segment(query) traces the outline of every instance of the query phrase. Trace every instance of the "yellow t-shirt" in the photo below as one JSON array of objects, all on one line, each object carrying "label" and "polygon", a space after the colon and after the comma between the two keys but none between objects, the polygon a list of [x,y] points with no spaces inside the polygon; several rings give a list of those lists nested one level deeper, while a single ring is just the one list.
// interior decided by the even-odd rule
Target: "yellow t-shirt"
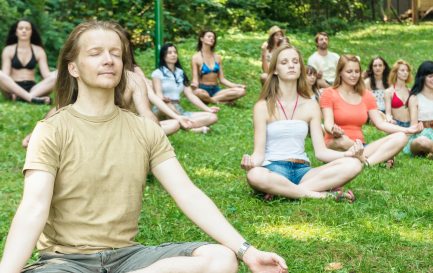
[{"label": "yellow t-shirt", "polygon": [[32,169],[46,171],[55,175],[54,190],[48,220],[37,244],[37,248],[43,252],[80,253],[94,253],[105,249],[120,248],[136,244],[134,238],[138,230],[138,223],[142,202],[142,195],[148,171],[162,162],[175,156],[173,149],[161,128],[151,120],[139,117],[125,110],[118,108],[108,115],[95,117],[84,116],[76,111],[70,105],[59,110],[55,115],[38,123],[33,133],[28,149],[23,171]]}]

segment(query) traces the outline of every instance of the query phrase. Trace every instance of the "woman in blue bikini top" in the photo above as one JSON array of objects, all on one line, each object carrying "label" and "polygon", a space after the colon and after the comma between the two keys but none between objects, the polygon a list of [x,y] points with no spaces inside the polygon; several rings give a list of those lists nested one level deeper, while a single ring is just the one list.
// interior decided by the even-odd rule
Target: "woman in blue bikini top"
[{"label": "woman in blue bikini top", "polygon": [[[216,45],[217,37],[214,31],[206,30],[200,33],[197,46],[197,53],[192,56],[192,71],[193,77],[191,85],[194,89],[194,94],[200,98],[204,103],[227,103],[232,102],[245,95],[245,85],[233,83],[225,78],[224,76],[221,56],[214,52]],[[225,85],[225,89],[220,88],[219,84]]]}]

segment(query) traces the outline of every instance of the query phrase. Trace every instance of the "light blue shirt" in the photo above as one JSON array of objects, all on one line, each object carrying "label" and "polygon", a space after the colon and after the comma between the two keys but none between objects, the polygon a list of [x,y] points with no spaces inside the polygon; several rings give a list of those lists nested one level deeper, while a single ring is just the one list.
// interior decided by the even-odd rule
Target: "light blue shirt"
[{"label": "light blue shirt", "polygon": [[185,87],[183,83],[184,79],[184,73],[182,69],[176,67],[174,73],[166,67],[162,67],[161,69],[157,69],[151,74],[152,78],[157,78],[161,80],[162,91],[164,96],[169,98],[172,100],[180,100],[180,95],[183,91]]}]

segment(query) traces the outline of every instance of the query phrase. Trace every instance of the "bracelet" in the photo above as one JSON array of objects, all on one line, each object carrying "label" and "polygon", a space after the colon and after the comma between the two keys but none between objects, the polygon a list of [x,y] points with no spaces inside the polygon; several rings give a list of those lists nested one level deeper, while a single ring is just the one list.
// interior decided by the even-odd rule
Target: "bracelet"
[{"label": "bracelet", "polygon": [[241,246],[237,252],[237,254],[236,254],[238,259],[241,260],[242,260],[244,255],[251,245],[248,242],[244,242]]}]

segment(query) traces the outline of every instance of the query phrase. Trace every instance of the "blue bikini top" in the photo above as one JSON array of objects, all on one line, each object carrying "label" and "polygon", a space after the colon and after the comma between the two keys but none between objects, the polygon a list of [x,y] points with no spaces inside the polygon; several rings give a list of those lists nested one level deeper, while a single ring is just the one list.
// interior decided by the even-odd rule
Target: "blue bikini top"
[{"label": "blue bikini top", "polygon": [[212,69],[209,68],[207,64],[206,64],[204,60],[203,54],[201,51],[201,57],[202,55],[203,62],[200,73],[201,76],[204,75],[211,73],[218,73],[220,69],[220,67],[218,63],[216,61],[214,57],[214,65]]}]

